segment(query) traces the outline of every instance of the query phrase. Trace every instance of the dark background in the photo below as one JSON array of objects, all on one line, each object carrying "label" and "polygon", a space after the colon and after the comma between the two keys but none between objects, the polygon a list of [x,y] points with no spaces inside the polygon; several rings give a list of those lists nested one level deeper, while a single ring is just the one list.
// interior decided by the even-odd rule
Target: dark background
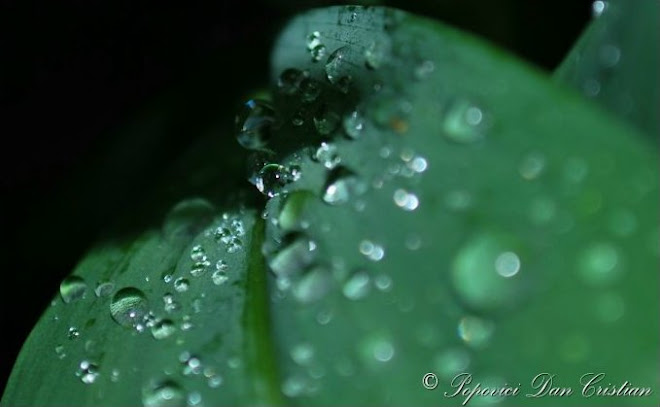
[{"label": "dark background", "polygon": [[[63,279],[105,228],[147,190],[150,179],[159,174],[159,167],[169,162],[194,141],[192,135],[217,114],[216,108],[232,109],[245,92],[267,83],[269,49],[273,38],[289,16],[312,5],[325,5],[331,2],[264,0],[244,2],[191,2],[151,5],[115,1],[79,2],[3,2],[0,11],[0,134],[3,145],[0,172],[2,191],[0,226],[3,233],[0,293],[0,323],[3,345],[0,355],[0,386],[2,390],[21,345]],[[531,2],[527,0],[420,0],[384,2],[390,5],[435,18],[474,33],[550,72],[555,68],[590,19],[592,1]],[[112,154],[114,138],[129,131],[135,142],[135,151]],[[161,139],[143,141],[146,133],[158,135],[159,125],[163,128]],[[151,159],[140,159],[146,148]],[[146,125],[138,119],[147,117]]]}]

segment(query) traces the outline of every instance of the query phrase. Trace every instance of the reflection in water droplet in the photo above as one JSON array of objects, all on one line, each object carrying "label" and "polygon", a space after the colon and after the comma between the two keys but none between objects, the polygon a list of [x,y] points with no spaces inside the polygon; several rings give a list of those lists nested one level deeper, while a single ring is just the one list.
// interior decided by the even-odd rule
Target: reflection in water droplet
[{"label": "reflection in water droplet", "polygon": [[305,391],[306,387],[306,382],[304,378],[297,376],[291,376],[285,380],[282,384],[282,393],[288,397],[298,397],[302,395]]},{"label": "reflection in water droplet", "polygon": [[350,279],[346,281],[343,287],[342,291],[345,297],[351,300],[356,300],[361,299],[367,296],[370,290],[370,280],[369,276],[366,272],[362,271],[358,271],[352,275]]},{"label": "reflection in water droplet", "polygon": [[93,384],[99,376],[99,370],[98,366],[94,363],[87,360],[84,360],[80,362],[78,370],[76,372],[76,376],[80,378],[81,381],[85,384]]},{"label": "reflection in water droplet", "polygon": [[494,325],[492,322],[484,320],[480,318],[470,316],[466,316],[461,319],[458,325],[458,335],[467,345],[478,349],[484,347],[490,339],[494,330]]},{"label": "reflection in water droplet", "polygon": [[325,168],[329,169],[333,169],[342,161],[338,153],[337,148],[334,144],[331,144],[323,142],[317,150],[314,155],[314,159],[322,164]]},{"label": "reflection in water droplet", "polygon": [[617,249],[612,245],[608,243],[596,243],[591,245],[583,251],[578,260],[578,267],[579,273],[585,283],[596,286],[611,284],[618,278],[621,272],[618,266],[619,260],[619,254]]},{"label": "reflection in water droplet", "polygon": [[326,49],[325,45],[321,44],[318,45],[309,51],[312,57],[312,62],[317,62],[321,60],[326,54]]},{"label": "reflection in water droplet", "polygon": [[427,60],[425,61],[424,61],[416,67],[414,72],[415,76],[418,80],[422,80],[426,78],[432,74],[435,69],[435,65],[433,61]]},{"label": "reflection in water droplet", "polygon": [[394,192],[393,199],[396,205],[406,211],[414,211],[419,205],[419,200],[415,194],[407,192],[407,191],[402,189],[398,189]]},{"label": "reflection in water droplet", "polygon": [[292,235],[287,240],[277,254],[270,258],[268,264],[272,271],[279,277],[289,277],[293,275],[301,273],[307,269],[316,259],[318,255],[316,245],[312,240],[304,236],[296,235]]},{"label": "reflection in water droplet", "polygon": [[268,142],[271,136],[271,129],[275,119],[275,111],[269,103],[262,100],[252,99],[245,103],[240,113],[235,118],[237,142],[247,149],[259,149],[264,147]]},{"label": "reflection in water droplet", "polygon": [[535,153],[531,153],[524,157],[519,167],[519,172],[523,179],[531,181],[535,179],[543,172],[545,165],[545,158],[542,154],[534,152]]},{"label": "reflection in water droplet", "polygon": [[449,104],[446,108],[443,119],[443,128],[445,137],[454,142],[464,144],[473,143],[482,139],[490,126],[484,112],[483,108],[472,102],[466,99],[458,99]]},{"label": "reflection in water droplet", "polygon": [[340,168],[338,168],[330,174],[324,190],[323,201],[331,205],[340,205],[349,202],[352,196],[362,193],[365,189],[363,184],[360,183],[355,175]]},{"label": "reflection in water droplet", "polygon": [[186,396],[182,388],[175,382],[169,379],[158,382],[152,382],[143,388],[142,395],[142,402],[145,407],[182,407],[186,405]]},{"label": "reflection in water droplet", "polygon": [[512,306],[522,293],[520,285],[521,281],[519,275],[521,260],[515,252],[511,251],[513,237],[490,233],[483,233],[468,241],[457,253],[452,264],[452,281],[456,292],[466,306],[481,311],[492,311]]},{"label": "reflection in water droplet", "polygon": [[315,31],[313,32],[307,36],[307,41],[306,45],[308,50],[311,50],[322,44],[321,39],[321,35],[319,31]]},{"label": "reflection in water droplet", "polygon": [[158,340],[164,339],[170,336],[176,332],[176,327],[172,320],[167,319],[163,319],[155,323],[151,328],[151,332],[153,337]]},{"label": "reflection in water droplet", "polygon": [[127,287],[118,291],[113,297],[110,306],[110,311],[113,319],[119,324],[126,327],[134,327],[141,323],[148,311],[148,303],[142,291],[132,287]]},{"label": "reflection in water droplet", "polygon": [[61,282],[60,287],[60,294],[62,299],[65,303],[69,303],[77,301],[81,299],[85,296],[87,289],[87,285],[85,281],[80,277],[76,276],[68,276]]},{"label": "reflection in water droplet", "polygon": [[186,278],[180,277],[174,281],[174,287],[177,292],[184,292],[188,290],[189,286],[189,282]]}]

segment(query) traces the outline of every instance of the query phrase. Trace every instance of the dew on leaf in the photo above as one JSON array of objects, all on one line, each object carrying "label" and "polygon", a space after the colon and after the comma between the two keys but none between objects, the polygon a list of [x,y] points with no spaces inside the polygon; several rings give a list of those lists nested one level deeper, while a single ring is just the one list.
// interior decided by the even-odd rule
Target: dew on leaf
[{"label": "dew on leaf", "polygon": [[361,299],[365,297],[369,294],[370,290],[370,278],[368,274],[364,271],[358,271],[351,276],[344,284],[342,290],[345,297],[351,300],[357,300]]},{"label": "dew on leaf", "polygon": [[133,287],[127,287],[121,289],[114,295],[110,304],[110,310],[112,318],[119,324],[126,327],[135,327],[142,322],[148,311],[148,302],[143,292]]},{"label": "dew on leaf", "polygon": [[310,78],[306,78],[301,81],[300,86],[300,90],[301,98],[304,103],[310,103],[316,101],[321,93],[321,87],[318,82]]},{"label": "dew on leaf", "polygon": [[323,142],[319,148],[316,151],[313,158],[320,163],[327,169],[334,169],[342,161],[338,153],[337,148],[334,144],[327,143]]},{"label": "dew on leaf", "polygon": [[351,68],[351,64],[348,60],[351,49],[348,45],[335,50],[329,57],[325,65],[325,70],[326,76],[330,83],[336,86],[342,93],[347,93],[352,82],[352,78],[350,74]]},{"label": "dew on leaf", "polygon": [[80,336],[80,331],[75,327],[73,326],[69,328],[67,334],[68,339],[73,340],[78,339]]},{"label": "dew on leaf", "polygon": [[142,395],[142,402],[144,407],[181,407],[186,406],[186,394],[180,385],[171,379],[167,379],[160,381],[152,381],[143,388]]},{"label": "dew on leaf", "polygon": [[109,296],[113,293],[115,286],[114,282],[103,280],[105,281],[99,281],[94,291],[97,297],[102,298],[100,297],[105,297]]},{"label": "dew on leaf", "polygon": [[158,340],[164,339],[170,336],[176,332],[176,327],[172,320],[168,319],[164,319],[155,323],[151,328],[151,333],[154,338]]},{"label": "dew on leaf", "polygon": [[297,176],[294,170],[278,164],[266,164],[259,172],[255,180],[255,185],[260,192],[270,198],[271,198],[279,194],[286,185],[294,181]]},{"label": "dew on leaf", "polygon": [[541,153],[534,152],[525,156],[521,162],[519,166],[519,172],[523,179],[530,181],[536,179],[543,171],[545,167],[545,158]]},{"label": "dew on leaf", "polygon": [[80,378],[81,381],[85,384],[93,384],[97,379],[99,375],[99,370],[98,366],[93,362],[86,360],[80,362],[77,372],[76,370],[76,376]]},{"label": "dew on leaf", "polygon": [[400,208],[406,211],[413,211],[418,208],[419,204],[419,200],[415,194],[410,193],[403,189],[398,189],[394,192],[393,199],[396,205]]},{"label": "dew on leaf", "polygon": [[81,299],[85,296],[87,289],[87,285],[84,279],[78,276],[67,276],[60,284],[60,294],[63,301],[68,304],[69,303],[77,301]]},{"label": "dew on leaf", "polygon": [[619,276],[621,272],[619,265],[620,254],[616,247],[608,243],[600,242],[589,245],[580,255],[578,259],[578,268],[579,274],[585,283],[595,286],[607,285],[614,282]]},{"label": "dew on leaf", "polygon": [[282,248],[268,260],[269,268],[279,277],[289,277],[304,272],[308,267],[312,265],[318,256],[318,251],[315,242],[304,236],[300,235],[290,235],[283,244]]},{"label": "dew on leaf", "polygon": [[322,298],[328,293],[332,283],[330,275],[326,269],[322,267],[317,267],[309,271],[296,282],[293,288],[293,295],[296,300],[302,303],[309,303],[320,300]]},{"label": "dew on leaf", "polygon": [[271,105],[265,101],[256,99],[252,99],[245,103],[241,111],[236,117],[235,121],[236,127],[236,136],[237,140],[244,148],[253,150],[265,147],[271,137],[272,127],[275,121],[275,112]]},{"label": "dew on leaf", "polygon": [[443,133],[447,139],[453,142],[461,144],[468,144],[476,142],[483,139],[490,125],[483,108],[477,104],[467,99],[457,99],[446,105],[442,121]]},{"label": "dew on leaf", "polygon": [[351,112],[350,112],[345,115],[342,122],[344,131],[350,138],[355,139],[360,137],[365,127],[365,120],[361,113],[356,110]]}]

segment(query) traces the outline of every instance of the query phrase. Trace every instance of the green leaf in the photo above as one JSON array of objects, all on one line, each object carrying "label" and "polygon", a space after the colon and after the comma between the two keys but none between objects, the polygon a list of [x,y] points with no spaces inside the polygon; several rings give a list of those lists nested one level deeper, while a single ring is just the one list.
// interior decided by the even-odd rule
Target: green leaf
[{"label": "green leaf", "polygon": [[557,79],[574,87],[612,112],[633,124],[656,141],[660,131],[660,122],[657,117],[660,106],[660,83],[657,74],[660,70],[659,42],[660,34],[660,3],[654,0],[629,1],[610,0],[593,2],[593,9],[595,18],[554,74]]},{"label": "green leaf", "polygon": [[[600,397],[581,398],[579,379],[584,372],[606,372],[608,381],[646,387],[658,381],[658,180],[656,155],[637,131],[611,118],[524,64],[470,36],[426,19],[383,8],[336,7],[308,12],[294,19],[279,37],[272,55],[276,118],[273,141],[251,161],[259,164],[251,180],[270,198],[261,221],[251,210],[235,210],[223,215],[202,200],[191,200],[172,210],[160,230],[148,231],[130,247],[106,241],[73,271],[87,283],[87,296],[79,300],[80,280],[65,280],[65,302],[58,296],[25,343],[3,397],[2,405],[235,405],[242,404],[341,405],[456,405],[464,400],[444,397],[455,374],[468,371],[485,386],[521,383],[521,393],[531,392],[530,380],[542,371],[557,375],[555,385],[574,387],[571,404],[602,404]],[[156,340],[141,318],[136,322],[127,307],[140,315],[151,309],[156,319],[170,318],[177,328],[166,338]],[[520,395],[506,404],[558,405],[555,397],[530,399]],[[113,296],[94,297],[92,289],[105,278],[115,284]],[[657,404],[656,392],[649,397],[617,399],[619,405]],[[431,372],[439,377],[439,388],[432,392],[422,387],[422,375]],[[188,291],[177,292],[167,275],[190,279]],[[218,260],[227,261],[228,279],[212,276]],[[79,338],[68,339],[70,326],[78,328]],[[170,309],[168,291],[181,308]],[[495,400],[475,396],[470,405]],[[142,302],[128,286],[145,294]]]}]

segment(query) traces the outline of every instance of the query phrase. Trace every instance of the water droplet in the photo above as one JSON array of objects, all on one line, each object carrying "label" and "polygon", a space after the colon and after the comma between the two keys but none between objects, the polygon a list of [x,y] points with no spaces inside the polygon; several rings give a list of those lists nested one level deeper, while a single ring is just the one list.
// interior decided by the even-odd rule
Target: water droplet
[{"label": "water droplet", "polygon": [[433,61],[427,60],[419,64],[415,69],[414,74],[416,79],[421,80],[425,79],[433,73],[435,69],[435,65]]},{"label": "water droplet", "polygon": [[164,319],[155,323],[151,328],[151,332],[153,337],[158,340],[164,339],[170,336],[176,332],[176,327],[172,320],[168,319]]},{"label": "water droplet", "polygon": [[390,291],[392,287],[392,278],[385,274],[379,274],[375,279],[375,286],[381,291]]},{"label": "water droplet", "polygon": [[205,252],[204,248],[200,245],[195,245],[191,250],[190,257],[192,261],[198,262],[207,260],[206,252]]},{"label": "water droplet", "polygon": [[300,343],[292,348],[290,352],[291,357],[293,361],[299,365],[304,366],[309,365],[313,359],[314,355],[314,348],[308,343]]},{"label": "water droplet", "polygon": [[216,269],[212,275],[212,280],[215,285],[221,285],[225,283],[229,278],[225,269]]},{"label": "water droplet", "polygon": [[203,368],[201,360],[196,356],[192,355],[188,352],[183,352],[180,356],[179,360],[183,363],[183,374],[187,376],[194,375],[199,375],[202,371]]},{"label": "water droplet", "polygon": [[98,367],[96,364],[91,362],[87,360],[80,361],[79,367],[75,375],[85,384],[93,384],[99,376]]},{"label": "water droplet", "polygon": [[413,251],[417,250],[421,247],[422,241],[421,237],[415,234],[411,234],[406,237],[405,241],[405,245],[408,249]]},{"label": "water droplet", "polygon": [[245,103],[242,110],[236,117],[235,124],[236,122],[237,140],[242,146],[248,149],[259,149],[264,147],[270,139],[272,126],[275,121],[275,112],[268,102],[262,100],[252,99]]},{"label": "water droplet", "polygon": [[271,198],[279,194],[286,185],[292,182],[296,179],[296,174],[291,170],[279,164],[268,164],[262,168],[255,181],[255,185],[261,193]]},{"label": "water droplet", "polygon": [[462,144],[466,144],[473,143],[480,140],[484,137],[486,131],[490,126],[483,108],[479,106],[475,103],[466,99],[457,99],[448,105],[444,113],[443,122],[444,135],[451,141]]},{"label": "water droplet", "polygon": [[292,234],[286,238],[282,248],[268,261],[270,269],[279,277],[288,277],[305,271],[316,259],[318,255],[317,250],[316,243],[303,235]]},{"label": "water droplet", "polygon": [[298,112],[292,117],[291,122],[293,125],[294,126],[298,127],[303,125],[305,122],[304,116],[303,116],[301,112]]},{"label": "water droplet", "polygon": [[599,51],[599,57],[602,65],[606,68],[611,68],[618,64],[620,60],[621,56],[621,50],[617,46],[610,44],[606,44],[601,47]]},{"label": "water droplet", "polygon": [[190,274],[194,277],[198,277],[205,273],[207,269],[208,266],[210,266],[210,262],[206,260],[202,262],[197,262],[191,265]]},{"label": "water droplet", "polygon": [[55,348],[55,352],[58,358],[60,359],[64,359],[66,356],[65,350],[64,346],[60,345],[57,345]]},{"label": "water droplet", "polygon": [[608,7],[608,3],[605,1],[597,0],[592,3],[592,15],[595,19],[599,17],[605,12]]},{"label": "water droplet", "polygon": [[511,277],[518,273],[520,269],[520,260],[516,254],[512,252],[503,252],[496,258],[495,262],[495,266],[497,273],[506,278]]},{"label": "water droplet", "polygon": [[337,147],[333,144],[323,142],[317,150],[314,155],[314,159],[322,164],[325,168],[330,169],[334,169],[341,161],[340,157],[337,151]]},{"label": "water droplet", "polygon": [[318,98],[321,93],[321,87],[318,82],[309,78],[307,78],[301,81],[300,86],[301,98],[304,103],[309,103],[314,102]]},{"label": "water droplet", "polygon": [[596,286],[606,285],[612,283],[617,280],[621,272],[620,267],[618,267],[619,259],[619,254],[617,249],[612,245],[608,243],[596,243],[591,245],[582,252],[578,260],[579,273],[583,280],[588,284]]},{"label": "water droplet", "polygon": [[375,360],[382,362],[389,362],[393,357],[395,353],[394,346],[389,341],[384,338],[379,338],[373,341],[370,345],[372,354]]},{"label": "water droplet", "polygon": [[326,110],[323,110],[319,115],[314,117],[313,119],[315,127],[319,134],[325,136],[329,135],[335,131],[339,125],[340,119],[339,115],[334,112]]},{"label": "water droplet", "polygon": [[285,94],[290,95],[294,94],[299,91],[299,86],[301,82],[306,76],[305,72],[294,68],[290,68],[284,70],[280,75],[278,81],[278,85],[280,92]]},{"label": "water droplet", "polygon": [[77,328],[72,326],[72,327],[69,328],[67,334],[68,339],[73,340],[77,339],[80,337],[80,333],[78,329]]},{"label": "water droplet", "polygon": [[360,242],[359,247],[360,252],[369,259],[373,261],[379,261],[384,258],[385,252],[383,247],[369,240],[364,240]]},{"label": "water droplet", "polygon": [[332,283],[330,275],[324,268],[318,267],[306,273],[295,285],[293,289],[293,294],[296,300],[303,303],[310,303],[319,300],[325,296],[329,290]]},{"label": "water droplet", "polygon": [[367,67],[374,70],[380,68],[386,58],[386,55],[388,51],[387,45],[383,42],[379,40],[375,40],[366,47],[364,52],[365,64]]},{"label": "water droplet", "polygon": [[113,297],[110,306],[110,311],[113,319],[119,324],[126,327],[135,327],[141,323],[148,311],[148,303],[144,293],[136,288],[131,287],[127,287],[118,291]]},{"label": "water droplet", "polygon": [[306,45],[308,50],[312,50],[313,49],[319,45],[322,44],[321,39],[321,35],[319,31],[315,31],[313,32],[307,36],[307,41]]},{"label": "water droplet", "polygon": [[489,341],[494,331],[494,325],[492,322],[484,320],[480,318],[470,316],[466,316],[461,319],[458,325],[458,336],[468,345],[477,349],[483,348]]},{"label": "water droplet", "polygon": [[545,165],[545,158],[542,154],[538,153],[529,153],[521,162],[519,168],[519,172],[523,179],[531,181],[535,179],[543,172]]},{"label": "water droplet", "polygon": [[295,191],[289,194],[284,203],[277,219],[280,228],[285,231],[289,231],[301,229],[303,225],[303,215],[306,202],[314,196],[306,191]]},{"label": "water droplet", "polygon": [[174,287],[177,292],[184,292],[188,290],[189,286],[189,282],[186,278],[180,277],[174,281]]},{"label": "water droplet", "polygon": [[288,397],[298,397],[302,395],[305,391],[307,384],[304,378],[297,376],[291,376],[285,380],[282,384],[282,393]]},{"label": "water droplet", "polygon": [[207,383],[210,388],[217,388],[221,386],[223,382],[224,381],[222,376],[215,374],[207,378]]},{"label": "water droplet", "polygon": [[410,193],[403,189],[398,189],[394,192],[393,199],[396,205],[406,211],[414,211],[419,205],[419,200],[415,194]]},{"label": "water droplet", "polygon": [[158,382],[153,382],[153,381],[143,388],[142,395],[142,402],[145,407],[182,407],[186,405],[186,396],[182,388],[175,382],[171,380],[165,380]]},{"label": "water droplet", "polygon": [[447,206],[450,210],[457,211],[463,211],[471,207],[473,203],[473,198],[471,194],[467,191],[463,190],[455,190],[447,193],[445,197],[445,202]]},{"label": "water droplet", "polygon": [[85,296],[87,289],[87,285],[85,281],[81,277],[75,276],[68,276],[61,282],[60,287],[60,294],[63,301],[68,304],[69,303],[77,301],[81,299]]},{"label": "water droplet", "polygon": [[200,232],[212,219],[214,215],[214,208],[212,204],[206,200],[201,198],[194,198],[185,200],[176,204],[167,215],[162,228],[164,236],[170,239],[175,239],[181,237],[189,237],[194,236]]},{"label": "water droplet", "polygon": [[366,272],[362,271],[358,271],[352,275],[350,279],[346,281],[343,287],[342,291],[345,297],[351,300],[356,300],[361,299],[365,297],[369,294],[370,288],[370,280],[369,276]]},{"label": "water droplet", "polygon": [[120,371],[117,369],[112,369],[110,377],[111,382],[116,383],[120,380],[120,375],[121,377]]},{"label": "water droplet", "polygon": [[356,110],[345,115],[343,121],[343,127],[345,132],[350,138],[355,139],[359,138],[363,131],[365,127],[365,120],[361,114]]},{"label": "water droplet", "polygon": [[317,62],[321,60],[326,54],[326,49],[325,45],[321,44],[319,44],[310,50],[310,53],[312,58],[312,62]]},{"label": "water droplet", "polygon": [[343,93],[348,93],[352,80],[350,73],[351,65],[349,61],[347,60],[351,51],[350,47],[347,46],[336,49],[329,57],[325,66],[325,71],[327,79]]},{"label": "water droplet", "polygon": [[361,192],[362,188],[357,178],[351,172],[341,171],[333,171],[328,178],[328,182],[326,184],[323,197],[323,201],[331,205],[339,205],[347,203],[354,194]]},{"label": "water droplet", "polygon": [[428,167],[428,163],[426,159],[425,158],[420,156],[417,156],[413,158],[407,163],[408,168],[409,168],[416,173],[421,173],[425,172]]},{"label": "water droplet", "polygon": [[520,287],[521,282],[519,274],[521,261],[517,251],[510,250],[517,246],[511,237],[492,233],[483,233],[468,241],[457,253],[452,264],[452,280],[456,291],[460,298],[467,307],[480,311],[491,311],[511,307],[523,293]]},{"label": "water droplet", "polygon": [[115,286],[116,285],[112,282],[108,281],[99,281],[96,286],[95,291],[96,296],[100,298],[109,296],[113,293]]}]

